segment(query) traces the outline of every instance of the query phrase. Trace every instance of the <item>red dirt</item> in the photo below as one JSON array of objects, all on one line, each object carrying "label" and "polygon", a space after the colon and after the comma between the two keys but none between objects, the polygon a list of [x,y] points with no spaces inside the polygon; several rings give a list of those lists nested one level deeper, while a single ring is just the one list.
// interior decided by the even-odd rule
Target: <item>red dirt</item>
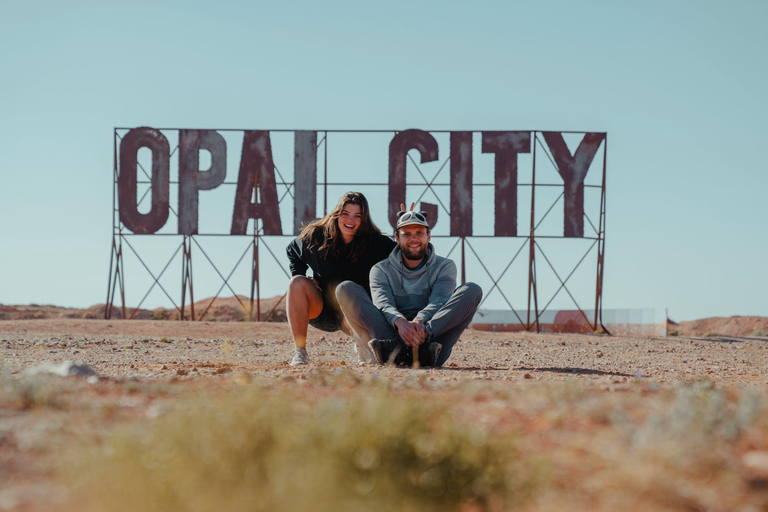
[{"label": "red dirt", "polygon": [[[750,316],[732,316],[730,317],[714,317],[676,323],[670,320],[668,324],[669,336],[747,336],[768,337],[768,317]],[[203,320],[210,322],[235,322],[250,321],[250,298],[243,296],[231,297],[207,298],[185,308],[185,316],[191,320],[193,308],[196,321],[204,316]],[[45,305],[33,305],[17,306],[0,304],[0,320],[32,320],[74,318],[79,319],[105,319],[105,304],[98,304],[85,309],[67,308]],[[283,295],[260,300],[260,319],[272,322],[283,322],[287,320]],[[126,317],[138,320],[179,320],[179,311],[175,309],[158,308],[153,310],[126,308]],[[591,332],[587,327],[575,325],[565,329],[560,325],[551,325],[544,328],[545,332]],[[501,327],[497,325],[495,330],[517,332],[523,330],[517,326]],[[111,315],[113,319],[123,319],[122,308],[115,307]],[[492,330],[494,326],[490,325],[477,327],[483,330]],[[253,306],[255,311],[257,306],[256,301]],[[256,310],[253,315],[255,321]]]},{"label": "red dirt", "polygon": [[[17,306],[0,304],[0,320],[31,320],[64,318],[105,319],[105,304],[99,304],[83,309],[34,304]],[[250,298],[243,296],[233,296],[204,299],[184,308],[186,318],[191,319],[193,310],[195,320],[220,321],[226,322],[237,321],[249,321]],[[287,319],[285,311],[285,303],[282,296],[275,296],[258,302],[254,301],[254,321],[258,305],[261,320],[284,323]],[[125,318],[140,320],[178,320],[180,316],[178,309],[157,308],[153,310],[126,307]],[[122,307],[115,306],[112,311],[111,319],[123,319]]]},{"label": "red dirt", "polygon": [[[287,323],[217,322],[179,322],[140,320],[86,320],[78,317],[36,320],[0,321],[0,509],[28,512],[55,509],[56,502],[66,501],[68,490],[54,480],[52,470],[68,445],[87,438],[99,443],[120,425],[147,422],[182,398],[210,388],[229,388],[255,381],[295,389],[309,402],[323,393],[338,393],[342,386],[333,383],[356,378],[361,382],[379,379],[404,384],[403,393],[454,393],[456,407],[470,410],[473,417],[498,414],[503,404],[506,421],[525,436],[530,452],[549,452],[554,465],[552,491],[527,510],[538,512],[567,508],[578,511],[637,510],[746,510],[747,499],[760,511],[759,490],[733,490],[732,483],[720,483],[713,488],[716,495],[726,489],[737,497],[730,502],[714,499],[721,507],[690,506],[667,488],[675,504],[645,502],[644,481],[653,487],[672,480],[670,472],[652,461],[639,466],[632,455],[622,455],[632,447],[621,443],[622,432],[609,421],[617,404],[625,403],[629,414],[648,415],[662,393],[670,393],[681,382],[711,381],[740,393],[768,389],[768,339],[723,337],[687,337],[645,338],[580,334],[495,333],[466,330],[444,369],[412,369],[356,365],[351,339],[341,333],[326,333],[310,328],[308,342],[311,365],[295,368],[287,365],[294,349]],[[46,361],[74,360],[91,366],[102,378],[92,384],[73,378],[48,380],[42,388],[23,388],[24,370]],[[737,467],[743,450],[767,450],[768,443],[759,439],[744,449],[736,447],[718,467]],[[618,506],[612,501],[618,489],[637,501]],[[478,386],[491,386],[508,399],[501,400],[484,395]],[[697,492],[714,484],[705,479],[696,488]]]},{"label": "red dirt", "polygon": [[670,322],[669,327],[670,334],[675,334],[681,336],[708,336],[712,335],[729,336],[757,336],[768,337],[768,317],[748,316],[733,316],[729,317],[715,317],[677,323]]}]

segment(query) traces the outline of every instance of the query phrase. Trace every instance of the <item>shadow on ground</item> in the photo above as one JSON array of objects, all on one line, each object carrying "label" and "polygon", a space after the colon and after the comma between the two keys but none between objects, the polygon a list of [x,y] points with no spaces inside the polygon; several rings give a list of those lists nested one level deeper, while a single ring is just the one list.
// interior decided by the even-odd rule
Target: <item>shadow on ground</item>
[{"label": "shadow on ground", "polygon": [[768,342],[768,337],[750,337],[732,336],[728,336],[712,335],[714,336],[698,337],[691,337],[688,339],[704,342],[727,343],[742,343],[752,341],[757,341]]},{"label": "shadow on ground", "polygon": [[634,375],[618,372],[610,372],[586,368],[576,368],[568,367],[564,368],[548,367],[544,368],[524,367],[519,367],[514,370],[560,373],[570,374],[593,375],[618,376],[619,377],[631,377]]}]

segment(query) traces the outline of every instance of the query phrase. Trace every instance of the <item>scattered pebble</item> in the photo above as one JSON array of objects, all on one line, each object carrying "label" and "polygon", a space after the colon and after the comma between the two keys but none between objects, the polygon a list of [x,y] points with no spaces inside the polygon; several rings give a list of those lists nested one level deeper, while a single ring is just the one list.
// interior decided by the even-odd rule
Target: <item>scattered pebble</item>
[{"label": "scattered pebble", "polygon": [[69,376],[88,377],[94,376],[98,377],[97,372],[87,365],[78,365],[71,361],[64,361],[62,362],[46,362],[36,366],[29,368],[23,372],[24,375],[31,376],[45,374],[65,377]]}]

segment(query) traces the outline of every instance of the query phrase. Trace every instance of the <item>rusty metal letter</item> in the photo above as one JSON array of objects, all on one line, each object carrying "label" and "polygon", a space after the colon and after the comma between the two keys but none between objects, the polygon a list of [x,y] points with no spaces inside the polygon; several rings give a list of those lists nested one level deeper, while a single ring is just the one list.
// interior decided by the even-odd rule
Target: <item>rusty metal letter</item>
[{"label": "rusty metal letter", "polygon": [[531,132],[514,131],[508,132],[490,132],[482,132],[482,153],[495,153],[495,236],[517,236],[517,199],[518,167],[517,154],[522,153],[530,153]]},{"label": "rusty metal letter", "polygon": [[[149,127],[143,127],[130,130],[121,141],[120,148],[120,171],[118,179],[118,192],[120,216],[120,220],[128,229],[137,234],[153,234],[164,226],[169,216],[170,156],[169,142],[160,131]],[[138,211],[137,196],[137,153],[141,147],[148,147],[152,152],[151,201],[151,208],[148,214],[142,214]]]},{"label": "rusty metal letter", "polygon": [[[231,235],[245,235],[249,218],[262,219],[263,235],[278,236],[282,233],[269,131],[245,131],[236,193]],[[250,201],[254,196],[254,202]]]},{"label": "rusty metal letter", "polygon": [[[188,235],[198,234],[199,191],[215,189],[226,179],[226,142],[220,134],[214,131],[206,130],[181,130],[179,138],[179,207],[178,230],[179,234]],[[199,169],[199,153],[201,149],[208,150],[211,155],[211,168],[204,172]]]},{"label": "rusty metal letter", "polygon": [[450,232],[451,236],[471,236],[473,232],[472,223],[473,210],[472,205],[473,190],[472,189],[473,167],[472,154],[473,148],[472,132],[450,132],[450,166],[451,182],[450,193],[451,215],[451,225]]},{"label": "rusty metal letter", "polygon": [[[389,147],[389,217],[390,223],[394,229],[397,222],[397,214],[400,209],[400,204],[406,202],[406,172],[408,151],[414,149],[418,150],[421,156],[421,163],[431,162],[438,159],[438,144],[432,135],[422,130],[410,129],[397,133],[393,138]],[[436,224],[438,215],[437,205],[421,202],[421,209],[428,213],[427,221],[431,228]]]},{"label": "rusty metal letter", "polygon": [[558,168],[560,174],[564,181],[564,237],[580,238],[584,236],[584,180],[597,151],[605,137],[605,134],[593,133],[586,133],[574,155],[571,154],[560,132],[542,132]]},{"label": "rusty metal letter", "polygon": [[299,235],[302,227],[315,220],[316,216],[317,182],[317,131],[295,131],[294,158],[294,234]]}]

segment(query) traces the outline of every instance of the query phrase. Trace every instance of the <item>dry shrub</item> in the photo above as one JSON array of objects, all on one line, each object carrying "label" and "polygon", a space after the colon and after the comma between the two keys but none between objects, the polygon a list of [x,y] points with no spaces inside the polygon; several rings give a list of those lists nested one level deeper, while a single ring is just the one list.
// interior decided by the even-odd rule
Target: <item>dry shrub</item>
[{"label": "dry shrub", "polygon": [[229,512],[250,511],[397,511],[418,510],[423,512],[456,510],[468,505],[484,510],[500,510],[529,497],[541,480],[535,464],[522,465],[510,433],[489,432],[480,425],[460,420],[444,407],[379,389],[344,400],[336,397],[313,400],[302,399],[296,389],[267,395],[265,389],[251,389],[224,397],[198,399],[176,408],[143,430],[116,436],[88,460],[79,472],[79,507],[101,512],[136,511],[156,512],[225,510]]},{"label": "dry shrub", "polygon": [[61,378],[39,375],[37,376],[24,376],[12,379],[6,378],[0,380],[0,383],[4,388],[10,401],[18,403],[24,409],[44,408],[46,407],[57,408],[62,407],[57,396],[57,391],[64,387],[58,382]]},{"label": "dry shrub", "polygon": [[[733,444],[746,429],[753,427],[765,418],[768,406],[762,392],[757,389],[747,389],[735,396],[729,396],[728,390],[717,388],[711,381],[701,380],[682,384],[676,387],[670,405],[648,418],[644,425],[635,432],[635,442],[641,446],[657,446],[667,444],[686,453],[696,453],[696,449],[706,445],[710,450],[719,444]],[[679,463],[684,463],[686,459],[678,459]]]},{"label": "dry shrub", "polygon": [[768,431],[768,403],[761,389],[734,390],[717,388],[711,381],[698,381],[675,385],[673,390],[655,405],[657,409],[637,424],[626,421],[616,425],[628,435],[629,443],[619,464],[613,468],[605,484],[609,489],[621,489],[614,496],[604,497],[606,503],[612,503],[617,509],[678,510],[733,510],[754,499],[761,501],[760,496],[753,495],[741,473],[736,455],[745,438],[756,440],[758,447],[766,438]]}]

